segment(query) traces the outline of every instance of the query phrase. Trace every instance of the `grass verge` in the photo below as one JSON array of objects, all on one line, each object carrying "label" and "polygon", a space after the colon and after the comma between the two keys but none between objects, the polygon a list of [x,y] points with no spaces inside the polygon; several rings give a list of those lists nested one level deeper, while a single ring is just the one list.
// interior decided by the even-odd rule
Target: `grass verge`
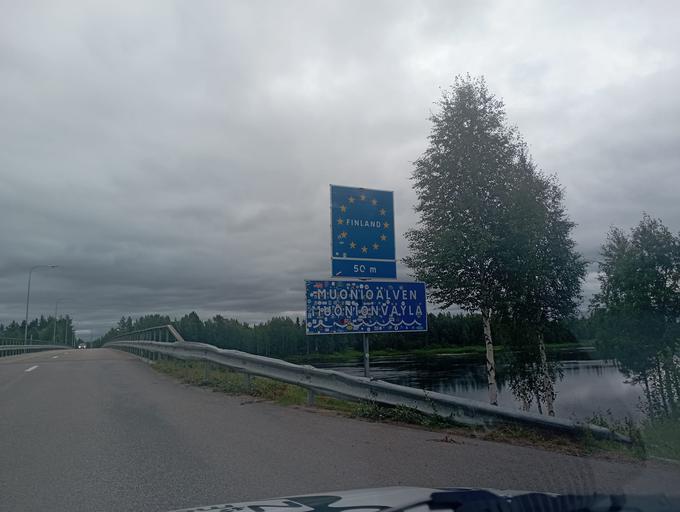
[{"label": "grass verge", "polygon": [[656,457],[674,460],[680,462],[680,417],[671,418],[657,419],[647,421],[642,425],[641,432],[641,436],[644,444],[647,448],[649,454]]},{"label": "grass verge", "polygon": [[586,421],[596,424],[630,437],[633,441],[631,448],[636,451],[636,455],[643,458],[652,457],[680,462],[680,417],[648,418],[637,424],[631,419],[618,420],[614,419],[610,411],[597,413]]}]

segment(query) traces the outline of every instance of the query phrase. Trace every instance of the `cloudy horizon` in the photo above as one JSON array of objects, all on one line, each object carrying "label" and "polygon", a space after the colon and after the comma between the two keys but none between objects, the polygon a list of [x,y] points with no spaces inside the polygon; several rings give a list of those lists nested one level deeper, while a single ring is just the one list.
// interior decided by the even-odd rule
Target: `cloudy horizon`
[{"label": "cloudy horizon", "polygon": [[[53,314],[55,299],[68,297],[59,310],[74,317],[76,328],[102,334],[122,317],[153,313],[180,315],[195,310],[203,317],[218,314],[256,323],[277,315],[301,315],[304,308],[304,279],[330,276],[329,183],[395,191],[397,258],[408,255],[403,233],[416,223],[415,198],[409,179],[414,162],[427,146],[430,111],[457,74],[484,75],[491,91],[504,100],[509,121],[519,127],[539,168],[556,175],[566,191],[566,207],[577,226],[573,236],[586,259],[593,262],[610,226],[633,227],[645,212],[660,218],[674,232],[680,231],[677,192],[680,188],[678,128],[680,105],[678,94],[680,33],[676,29],[680,3],[611,2],[547,4],[540,2],[240,2],[48,3],[4,1],[0,29],[0,186],[2,257],[0,261],[0,323],[24,319],[28,268],[38,264],[59,264],[59,269],[35,271],[31,291],[31,317]],[[592,271],[583,290],[588,297],[598,288]],[[399,278],[409,279],[408,269],[399,264]]]}]

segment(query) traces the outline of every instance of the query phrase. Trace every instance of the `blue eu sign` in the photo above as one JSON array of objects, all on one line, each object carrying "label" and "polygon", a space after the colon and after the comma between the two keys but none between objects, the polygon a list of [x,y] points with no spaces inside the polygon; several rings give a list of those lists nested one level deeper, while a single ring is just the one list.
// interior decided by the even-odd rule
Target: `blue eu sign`
[{"label": "blue eu sign", "polygon": [[393,192],[331,185],[332,261],[332,276],[337,277],[396,278],[394,211]]},{"label": "blue eu sign", "polygon": [[427,331],[426,295],[424,283],[413,282],[381,281],[307,280],[306,285],[306,334],[380,333],[382,332]]}]

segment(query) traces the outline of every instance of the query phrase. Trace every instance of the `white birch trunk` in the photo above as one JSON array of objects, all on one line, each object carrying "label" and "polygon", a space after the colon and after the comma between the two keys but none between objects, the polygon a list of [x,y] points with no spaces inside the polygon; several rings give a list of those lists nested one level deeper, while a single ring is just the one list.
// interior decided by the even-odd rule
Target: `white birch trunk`
[{"label": "white birch trunk", "polygon": [[543,333],[541,331],[538,335],[538,339],[540,356],[540,362],[543,380],[544,393],[544,397],[547,413],[551,416],[555,416],[554,405],[555,395],[554,386],[548,370],[547,359]]},{"label": "white birch trunk", "polygon": [[494,357],[494,350],[491,332],[490,319],[490,312],[483,308],[482,313],[484,339],[486,350],[486,363],[488,386],[490,404],[494,405],[498,405],[496,377],[496,371]]}]

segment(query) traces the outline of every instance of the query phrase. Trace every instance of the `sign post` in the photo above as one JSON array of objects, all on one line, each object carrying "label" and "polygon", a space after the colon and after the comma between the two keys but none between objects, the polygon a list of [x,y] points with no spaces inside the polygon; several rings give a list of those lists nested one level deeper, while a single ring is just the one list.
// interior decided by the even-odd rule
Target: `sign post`
[{"label": "sign post", "polygon": [[370,374],[369,351],[369,343],[368,336],[365,332],[362,336],[363,338],[363,343],[364,357],[363,361],[364,365],[364,375],[366,378],[370,378]]},{"label": "sign post", "polygon": [[[408,332],[427,332],[426,292],[424,283],[396,281],[396,263],[393,192],[387,191],[331,185],[331,280],[306,280],[306,335],[318,335],[362,333],[364,376],[370,379],[369,333]],[[380,279],[393,279],[388,282]]]}]

